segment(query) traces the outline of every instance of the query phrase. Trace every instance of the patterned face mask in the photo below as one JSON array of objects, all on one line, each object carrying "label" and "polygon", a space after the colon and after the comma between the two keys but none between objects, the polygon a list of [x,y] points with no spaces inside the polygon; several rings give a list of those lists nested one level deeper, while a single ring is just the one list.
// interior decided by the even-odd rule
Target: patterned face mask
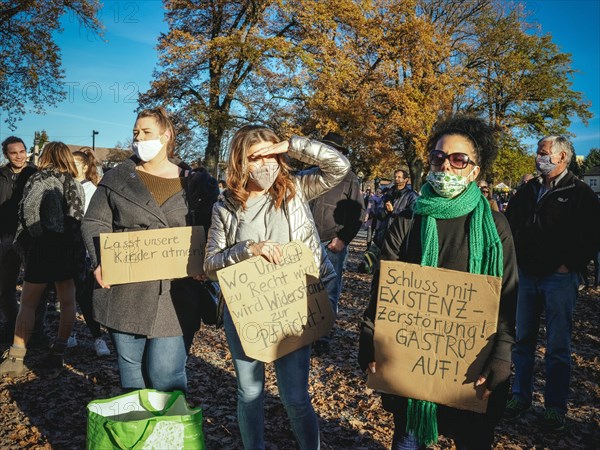
[{"label": "patterned face mask", "polygon": [[536,167],[539,172],[545,176],[549,174],[554,170],[555,170],[558,164],[552,162],[551,157],[554,155],[538,155],[536,159]]},{"label": "patterned face mask", "polygon": [[249,177],[253,182],[257,186],[264,190],[268,190],[273,184],[276,179],[280,169],[278,162],[274,161],[266,162],[264,164],[254,163],[249,163]]},{"label": "patterned face mask", "polygon": [[475,168],[466,176],[458,175],[452,172],[436,172],[430,171],[427,177],[427,181],[439,196],[447,198],[453,198],[459,195],[465,190],[469,183],[468,179],[475,169]]}]

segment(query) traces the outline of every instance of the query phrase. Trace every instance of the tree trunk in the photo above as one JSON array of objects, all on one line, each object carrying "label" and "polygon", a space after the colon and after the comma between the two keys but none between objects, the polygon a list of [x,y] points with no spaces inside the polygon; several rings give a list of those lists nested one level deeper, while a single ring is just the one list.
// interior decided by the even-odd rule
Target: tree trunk
[{"label": "tree trunk", "polygon": [[414,138],[412,133],[400,131],[399,135],[401,142],[401,153],[408,168],[412,189],[419,193],[421,186],[421,178],[423,171],[423,162],[418,156],[414,142]]},{"label": "tree trunk", "polygon": [[211,175],[216,178],[218,175],[218,166],[221,142],[225,131],[220,127],[209,124],[208,138],[205,150],[205,156],[203,164],[204,166]]},{"label": "tree trunk", "polygon": [[423,162],[418,158],[414,158],[413,161],[408,162],[408,164],[411,180],[411,184],[414,191],[419,192],[421,188],[422,183],[421,179],[423,170]]}]

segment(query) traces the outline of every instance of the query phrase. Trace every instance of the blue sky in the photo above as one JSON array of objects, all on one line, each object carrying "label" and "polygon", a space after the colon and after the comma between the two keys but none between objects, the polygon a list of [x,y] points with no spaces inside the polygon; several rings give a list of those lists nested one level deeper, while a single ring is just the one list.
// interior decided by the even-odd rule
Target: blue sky
[{"label": "blue sky", "polygon": [[[155,48],[159,34],[167,31],[167,26],[163,21],[163,9],[161,0],[145,0],[141,1],[105,1],[99,17],[105,27],[103,39],[82,28],[76,18],[65,14],[62,19],[64,32],[56,35],[56,41],[62,51],[62,59],[66,85],[67,97],[57,108],[49,107],[45,115],[28,114],[23,120],[17,123],[17,129],[13,134],[23,138],[28,146],[32,145],[34,131],[46,130],[50,139],[76,145],[92,145],[92,130],[99,131],[94,144],[100,147],[112,147],[118,142],[123,142],[131,136],[137,104],[138,94],[147,90],[159,57]],[[2,137],[11,133],[6,124],[2,124]]]},{"label": "blue sky", "polygon": [[[110,147],[129,138],[135,117],[138,93],[147,91],[158,57],[155,48],[159,34],[168,30],[163,20],[163,9],[161,0],[127,1],[110,1],[106,0],[100,18],[105,26],[104,41],[82,29],[74,18],[67,16],[63,17],[64,32],[57,35],[57,42],[61,49],[68,94],[67,99],[55,108],[49,107],[45,115],[27,114],[12,133],[4,123],[0,124],[0,139],[12,134],[22,137],[28,146],[32,144],[34,132],[45,129],[51,139],[82,146],[92,144],[92,130],[98,131],[96,146]],[[539,0],[526,2],[527,8],[535,12],[534,19],[541,24],[543,33],[550,33],[562,52],[572,54],[574,69],[578,71],[574,78],[574,89],[583,93],[586,100],[591,101],[594,116],[586,128],[576,117],[570,129],[576,136],[573,140],[578,155],[588,155],[590,148],[600,148],[600,0]]]}]

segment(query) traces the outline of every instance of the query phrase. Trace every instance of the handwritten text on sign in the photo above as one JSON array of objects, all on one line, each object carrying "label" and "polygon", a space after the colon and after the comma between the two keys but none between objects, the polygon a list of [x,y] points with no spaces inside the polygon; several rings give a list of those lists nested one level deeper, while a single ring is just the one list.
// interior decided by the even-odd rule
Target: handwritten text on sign
[{"label": "handwritten text on sign", "polygon": [[376,374],[369,374],[369,387],[385,392],[434,402],[462,409],[484,412],[488,402],[477,399],[474,384],[480,374],[490,350],[496,329],[501,282],[500,278],[492,277],[398,262],[382,261],[381,265],[375,326],[375,357],[377,365]]},{"label": "handwritten text on sign", "polygon": [[328,333],[333,323],[333,314],[326,289],[319,279],[319,269],[310,250],[302,242],[294,241],[283,246],[283,260],[279,265],[272,264],[262,257],[255,257],[223,269],[217,272],[222,292],[244,349],[247,356],[265,362],[270,362],[310,343]]},{"label": "handwritten text on sign", "polygon": [[131,232],[105,233],[100,233],[100,246],[103,281],[110,285],[135,282],[178,278],[197,275],[203,273],[203,264],[205,240],[204,228],[199,226],[193,227],[179,227]]}]

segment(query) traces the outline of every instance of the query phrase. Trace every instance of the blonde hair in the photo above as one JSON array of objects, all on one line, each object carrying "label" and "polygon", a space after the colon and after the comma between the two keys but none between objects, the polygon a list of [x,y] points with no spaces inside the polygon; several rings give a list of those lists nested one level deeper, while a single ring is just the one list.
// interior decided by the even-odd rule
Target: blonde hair
[{"label": "blonde hair", "polygon": [[98,185],[100,178],[97,169],[96,164],[96,160],[93,152],[90,147],[82,147],[77,151],[73,152],[73,156],[80,158],[85,166],[87,166],[87,169],[84,174],[84,178],[89,181],[93,183],[94,185]]},{"label": "blonde hair", "polygon": [[44,147],[38,163],[38,169],[52,169],[62,173],[70,173],[73,177],[77,177],[78,173],[77,169],[75,165],[73,156],[68,146],[64,142],[48,142]]},{"label": "blonde hair", "polygon": [[169,158],[173,158],[175,153],[175,142],[176,134],[175,129],[171,120],[165,108],[161,106],[161,107],[150,109],[145,109],[139,112],[136,118],[136,121],[141,118],[150,117],[155,119],[159,126],[161,132],[163,133],[168,130],[171,134],[171,138],[167,144],[167,155]]},{"label": "blonde hair", "polygon": [[[249,176],[248,163],[248,149],[258,143],[265,142],[278,143],[282,140],[270,129],[264,126],[256,125],[245,125],[238,130],[233,137],[230,144],[229,160],[227,174],[227,186],[231,197],[245,208],[249,193],[246,189]],[[280,208],[284,200],[290,200],[296,193],[295,186],[290,172],[291,168],[285,161],[281,154],[276,154],[275,158],[279,164],[280,170],[275,181],[268,191],[274,198],[276,208]]]}]

